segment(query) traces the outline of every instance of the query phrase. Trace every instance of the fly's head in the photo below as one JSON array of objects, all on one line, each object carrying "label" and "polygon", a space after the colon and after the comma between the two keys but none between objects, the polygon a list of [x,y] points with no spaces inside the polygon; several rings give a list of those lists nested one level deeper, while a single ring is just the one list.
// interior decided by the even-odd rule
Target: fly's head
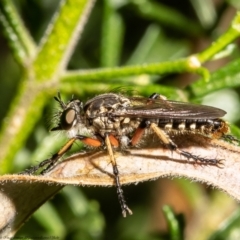
[{"label": "fly's head", "polygon": [[61,98],[60,93],[58,93],[58,96],[53,98],[60,104],[61,110],[57,113],[56,118],[57,116],[57,126],[51,129],[51,131],[55,131],[59,130],[62,131],[66,131],[70,133],[70,135],[74,135],[75,131],[76,128],[77,130],[77,126],[81,123],[81,112],[83,108],[83,103],[79,100],[75,100],[73,99],[68,102],[69,103],[64,103]]}]

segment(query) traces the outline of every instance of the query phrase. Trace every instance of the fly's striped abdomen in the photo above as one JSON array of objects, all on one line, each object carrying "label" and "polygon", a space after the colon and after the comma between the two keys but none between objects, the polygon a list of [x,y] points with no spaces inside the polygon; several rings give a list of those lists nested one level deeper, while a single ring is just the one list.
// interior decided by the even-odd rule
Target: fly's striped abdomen
[{"label": "fly's striped abdomen", "polygon": [[209,135],[216,135],[216,138],[219,134],[219,137],[224,134],[228,132],[229,128],[225,121],[221,119],[159,119],[158,122],[158,127],[167,131],[168,132],[174,132],[178,131],[182,133],[197,133]]}]

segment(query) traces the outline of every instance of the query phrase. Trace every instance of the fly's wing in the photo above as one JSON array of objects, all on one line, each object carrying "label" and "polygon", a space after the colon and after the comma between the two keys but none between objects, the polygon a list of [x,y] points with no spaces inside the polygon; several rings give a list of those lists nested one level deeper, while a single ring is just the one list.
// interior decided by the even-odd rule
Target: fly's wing
[{"label": "fly's wing", "polygon": [[163,100],[159,99],[154,99],[137,97],[133,97],[128,99],[132,100],[131,101],[131,106],[127,107],[125,111],[116,111],[112,114],[115,116],[121,116],[133,118],[141,118],[162,119],[166,118],[175,119],[211,119],[223,117],[226,113],[225,111],[218,108],[202,105],[192,104],[183,102]]}]

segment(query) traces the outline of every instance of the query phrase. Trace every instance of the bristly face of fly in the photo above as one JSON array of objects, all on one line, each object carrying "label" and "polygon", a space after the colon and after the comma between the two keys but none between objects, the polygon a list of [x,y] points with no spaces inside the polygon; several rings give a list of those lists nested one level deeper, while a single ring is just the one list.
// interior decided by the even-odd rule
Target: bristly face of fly
[{"label": "bristly face of fly", "polygon": [[111,93],[99,95],[89,100],[84,105],[81,101],[73,99],[65,105],[59,96],[55,99],[59,102],[61,109],[59,116],[59,121],[57,126],[51,130],[64,130],[68,132],[69,137],[73,137],[78,134],[84,134],[91,137],[103,138],[107,134],[111,134],[115,136],[121,147],[127,147],[131,141],[131,138],[135,130],[141,126],[143,120],[147,120],[143,124],[148,125],[153,122],[169,134],[181,133],[185,134],[197,133],[216,138],[228,132],[228,126],[220,117],[224,116],[226,112],[220,109],[213,107],[166,100],[161,98],[127,97],[119,94]]}]

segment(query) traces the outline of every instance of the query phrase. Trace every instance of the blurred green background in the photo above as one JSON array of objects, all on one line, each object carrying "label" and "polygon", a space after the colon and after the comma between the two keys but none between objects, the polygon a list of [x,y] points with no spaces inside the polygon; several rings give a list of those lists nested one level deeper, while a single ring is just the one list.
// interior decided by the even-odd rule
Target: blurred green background
[{"label": "blurred green background", "polygon": [[[160,179],[153,182],[147,182],[136,185],[125,186],[124,189],[128,204],[134,212],[133,216],[123,219],[117,197],[115,188],[85,187],[66,187],[50,201],[39,209],[16,235],[33,238],[39,236],[54,236],[62,239],[183,239],[182,234],[188,239],[240,239],[240,213],[236,202],[224,194],[208,187],[185,179]],[[187,0],[183,1],[171,0],[150,1],[146,0],[122,0],[102,1],[98,0],[95,5],[74,53],[68,66],[69,70],[120,66],[167,61],[186,57],[194,53],[198,53],[206,48],[227,30],[240,5],[239,0],[215,0]],[[86,82],[82,83],[83,88],[78,89],[70,85],[60,89],[64,99],[69,99],[73,94],[84,101],[101,92],[106,92],[117,87],[122,88],[148,96],[150,92],[157,91],[165,95],[170,99],[197,102],[216,106],[228,111],[226,119],[236,126],[240,123],[239,83],[231,82],[231,77],[227,86],[223,83],[219,86],[213,87],[208,92],[208,83],[203,83],[207,86],[204,92],[201,86],[191,84],[201,78],[195,74],[168,74],[160,76],[151,76],[146,74],[135,77],[121,78],[112,81]],[[43,111],[42,117],[29,137],[25,145],[18,153],[15,158],[12,172],[18,172],[49,157],[54,152],[65,142],[64,136],[59,137],[49,132],[52,114],[56,105],[54,101],[50,101]],[[0,34],[0,73],[1,77],[0,98],[1,105],[0,112],[0,119],[3,120],[17,91],[22,69],[16,64],[3,34]],[[26,26],[35,41],[39,42],[59,4],[57,0],[38,0],[26,1],[22,0],[14,2]],[[218,71],[224,66],[239,59],[239,40],[227,47],[225,57],[205,64],[217,81]],[[170,224],[179,223],[179,233],[175,235],[170,233],[166,220],[168,211],[165,206],[165,217],[161,208],[166,205],[170,205],[176,215]],[[202,90],[201,94],[195,93]]]}]

